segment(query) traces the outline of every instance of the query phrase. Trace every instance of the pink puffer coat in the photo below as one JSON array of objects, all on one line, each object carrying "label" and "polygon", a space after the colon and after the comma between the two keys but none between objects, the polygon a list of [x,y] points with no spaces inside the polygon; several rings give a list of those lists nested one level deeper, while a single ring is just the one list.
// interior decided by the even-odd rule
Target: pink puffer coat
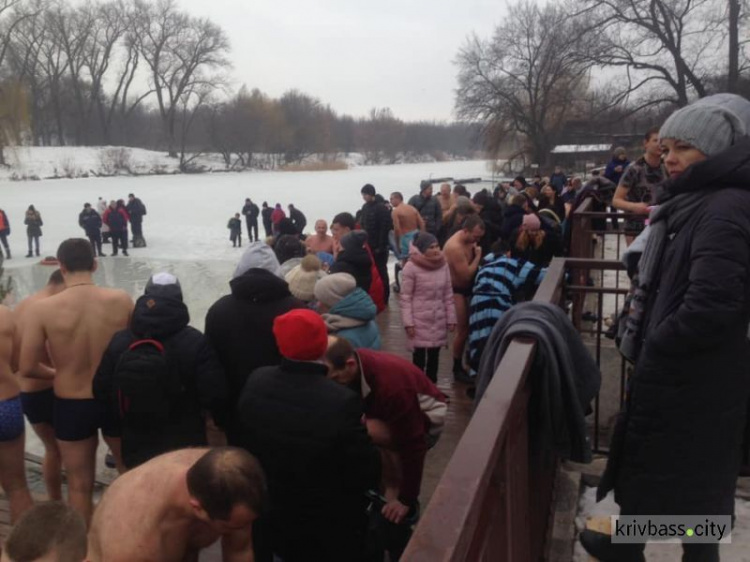
[{"label": "pink puffer coat", "polygon": [[[415,259],[414,253],[419,251],[412,245],[410,249],[410,259],[403,269],[400,296],[401,315],[404,327],[414,327],[416,333],[413,339],[408,339],[408,349],[440,347],[448,343],[448,325],[457,323],[450,274],[448,266],[443,259],[440,263],[427,263],[421,254]],[[414,262],[419,261],[421,266]]]}]

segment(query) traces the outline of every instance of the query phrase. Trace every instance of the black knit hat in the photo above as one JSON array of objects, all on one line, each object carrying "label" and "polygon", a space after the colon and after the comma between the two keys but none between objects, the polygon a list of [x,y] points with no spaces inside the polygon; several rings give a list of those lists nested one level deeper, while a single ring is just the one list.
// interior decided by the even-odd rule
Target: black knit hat
[{"label": "black knit hat", "polygon": [[427,232],[419,232],[414,238],[412,242],[414,246],[418,249],[420,253],[424,254],[429,248],[429,247],[438,242],[437,238],[433,235]]},{"label": "black knit hat", "polygon": [[376,191],[373,185],[369,184],[365,184],[361,189],[361,194],[364,195],[376,196]]}]

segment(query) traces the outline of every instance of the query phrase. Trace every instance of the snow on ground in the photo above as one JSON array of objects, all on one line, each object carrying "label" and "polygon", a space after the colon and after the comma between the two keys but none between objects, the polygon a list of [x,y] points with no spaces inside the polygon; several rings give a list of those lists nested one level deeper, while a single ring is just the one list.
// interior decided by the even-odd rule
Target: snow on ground
[{"label": "snow on ground", "polygon": [[[41,288],[52,271],[52,267],[38,265],[38,258],[25,258],[27,244],[23,216],[29,204],[34,204],[43,217],[42,256],[55,254],[57,246],[66,238],[85,236],[78,224],[78,216],[85,202],[95,204],[100,195],[107,200],[127,197],[131,191],[143,200],[148,210],[143,227],[148,248],[130,250],[131,257],[101,257],[95,279],[100,284],[124,289],[135,298],[141,295],[151,274],[160,271],[171,271],[180,279],[193,326],[202,330],[206,311],[218,298],[229,292],[228,282],[243,250],[232,247],[228,239],[227,220],[235,213],[240,212],[247,196],[259,204],[265,201],[272,205],[279,201],[284,207],[293,202],[307,217],[309,232],[319,217],[330,221],[337,212],[348,211],[354,213],[363,203],[359,190],[366,183],[371,183],[386,196],[398,189],[407,198],[418,192],[419,181],[432,177],[490,177],[484,161],[463,162],[374,166],[327,172],[258,172],[246,174],[216,174],[64,179],[23,182],[0,181],[0,208],[6,211],[12,230],[9,240],[13,258],[5,261],[6,276],[12,276],[16,290],[13,298],[16,302]],[[41,455],[42,445],[30,429],[27,433],[27,450]],[[75,162],[93,161],[93,153],[81,152]],[[106,450],[99,447],[99,466]],[[111,246],[105,246],[106,254],[111,253]]]},{"label": "snow on ground", "polygon": [[[355,212],[363,203],[359,190],[366,183],[371,183],[386,196],[398,189],[408,198],[418,192],[419,181],[433,177],[488,177],[484,161],[457,162],[365,167],[332,172],[258,172],[247,174],[213,174],[67,179],[32,182],[0,182],[0,207],[6,211],[12,230],[10,241],[13,257],[5,266],[13,269],[25,263],[27,246],[23,216],[29,204],[34,204],[43,219],[42,254],[53,254],[61,240],[85,234],[78,224],[78,215],[86,201],[95,206],[99,195],[107,200],[124,198],[131,192],[144,201],[148,211],[142,226],[149,248],[133,250],[133,258],[177,260],[237,260],[241,251],[230,246],[226,221],[235,213],[240,212],[247,196],[259,204],[266,200],[270,205],[294,203],[308,218],[308,231],[312,231],[316,219],[323,218],[330,221],[336,213],[343,211]],[[243,220],[243,239],[246,234]]]},{"label": "snow on ground", "polygon": [[[4,152],[8,167],[0,168],[0,179],[23,180],[34,180],[64,178],[85,178],[101,176],[130,175],[161,175],[181,173],[179,169],[179,159],[170,157],[164,152],[136,148],[112,146],[86,147],[31,147],[17,146],[4,148]],[[190,159],[190,164],[207,172],[225,172],[229,168],[236,172],[236,156],[232,155],[232,166],[228,167],[219,153],[205,153]],[[350,168],[366,165],[367,159],[364,154],[358,153],[341,154],[335,155],[335,159]],[[433,162],[434,158],[429,155],[400,155],[398,164],[422,162]],[[302,165],[314,165],[331,156],[312,154],[303,159]],[[264,168],[262,155],[255,155],[254,162],[258,162],[258,168]],[[246,168],[245,172],[255,170]]]},{"label": "snow on ground", "polygon": [[[720,549],[721,560],[725,562],[750,562],[750,502],[737,498],[735,508],[736,520],[731,539],[731,543],[721,544]],[[611,492],[601,503],[596,503],[596,488],[586,487],[581,495],[576,523],[576,528],[579,533],[585,528],[587,519],[593,517],[605,517],[619,514],[619,509]],[[682,549],[680,544],[649,543],[646,548],[646,561],[651,562],[671,562],[681,559]],[[589,556],[578,541],[575,542],[573,562],[588,562],[593,559]]]}]

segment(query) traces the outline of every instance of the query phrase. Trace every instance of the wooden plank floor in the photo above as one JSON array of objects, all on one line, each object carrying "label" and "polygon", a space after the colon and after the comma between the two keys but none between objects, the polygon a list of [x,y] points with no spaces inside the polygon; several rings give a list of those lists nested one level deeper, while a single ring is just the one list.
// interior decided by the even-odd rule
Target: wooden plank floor
[{"label": "wooden plank floor", "polygon": [[[424,510],[467,424],[471,414],[472,402],[466,395],[464,385],[454,384],[451,372],[452,358],[449,349],[441,349],[438,377],[438,386],[450,399],[445,428],[439,442],[428,454],[425,465],[420,501]],[[405,333],[401,321],[395,294],[388,309],[379,315],[378,322],[381,334],[383,349],[411,360],[411,353],[407,350]],[[39,465],[33,460],[27,463],[27,472],[31,488],[36,500],[41,501],[45,499],[43,486],[41,482]],[[9,532],[9,519],[8,504],[4,495],[0,494],[0,545]],[[107,482],[107,475],[99,475],[99,479]]]}]

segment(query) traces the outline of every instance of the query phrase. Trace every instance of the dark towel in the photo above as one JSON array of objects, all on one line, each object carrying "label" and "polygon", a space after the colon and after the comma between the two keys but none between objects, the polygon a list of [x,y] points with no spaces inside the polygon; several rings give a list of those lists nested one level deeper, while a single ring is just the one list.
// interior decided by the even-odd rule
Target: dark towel
[{"label": "dark towel", "polygon": [[530,423],[553,437],[553,441],[560,455],[575,462],[590,462],[592,458],[591,447],[586,428],[585,413],[590,410],[590,403],[600,390],[601,376],[599,369],[567,315],[558,306],[540,302],[525,302],[512,307],[496,324],[483,352],[478,375],[476,404],[478,404],[492,379],[509,344],[516,337],[530,337],[537,341],[536,356],[530,373],[534,408],[530,408]]}]

